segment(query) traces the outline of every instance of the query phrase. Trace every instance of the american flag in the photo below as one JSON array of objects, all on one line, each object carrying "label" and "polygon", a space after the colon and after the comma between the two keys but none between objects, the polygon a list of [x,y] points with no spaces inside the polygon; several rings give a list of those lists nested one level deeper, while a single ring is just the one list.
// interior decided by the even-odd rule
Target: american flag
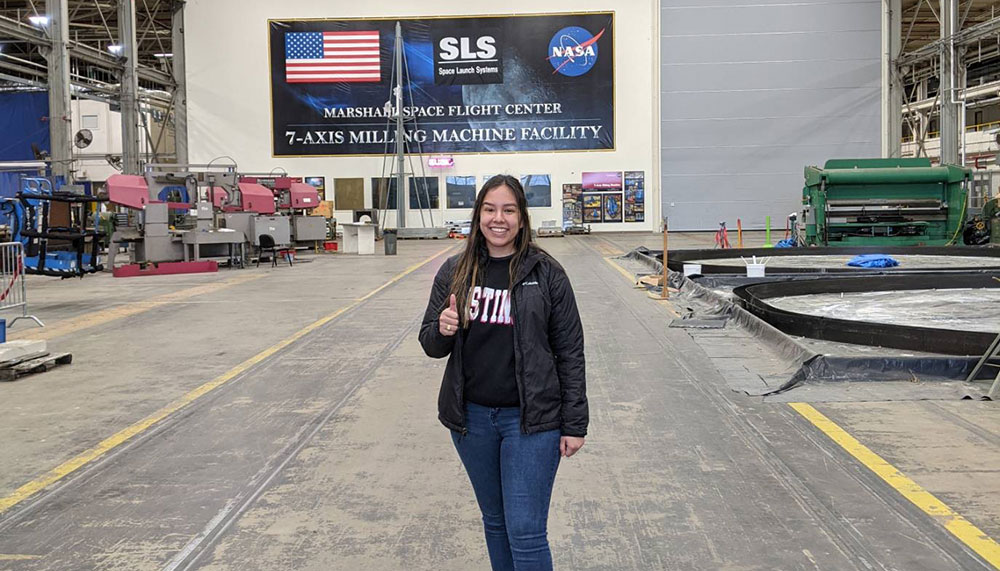
[{"label": "american flag", "polygon": [[337,82],[380,82],[379,30],[371,31],[325,32],[291,32],[285,34],[286,83]]}]

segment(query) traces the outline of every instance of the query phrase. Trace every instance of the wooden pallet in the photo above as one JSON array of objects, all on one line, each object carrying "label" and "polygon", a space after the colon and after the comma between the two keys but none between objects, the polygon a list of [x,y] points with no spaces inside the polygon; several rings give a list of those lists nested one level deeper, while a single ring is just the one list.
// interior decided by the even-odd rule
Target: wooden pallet
[{"label": "wooden pallet", "polygon": [[0,370],[0,382],[7,381],[13,381],[26,375],[48,371],[57,366],[72,363],[72,353],[52,353],[26,360],[4,366]]}]

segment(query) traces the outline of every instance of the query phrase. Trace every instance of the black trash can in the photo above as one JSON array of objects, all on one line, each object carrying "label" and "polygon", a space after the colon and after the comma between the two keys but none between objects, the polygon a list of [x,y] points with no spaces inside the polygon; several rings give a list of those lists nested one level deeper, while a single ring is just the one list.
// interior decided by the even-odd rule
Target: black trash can
[{"label": "black trash can", "polygon": [[384,251],[385,255],[396,255],[397,251],[397,229],[384,229],[383,233]]}]

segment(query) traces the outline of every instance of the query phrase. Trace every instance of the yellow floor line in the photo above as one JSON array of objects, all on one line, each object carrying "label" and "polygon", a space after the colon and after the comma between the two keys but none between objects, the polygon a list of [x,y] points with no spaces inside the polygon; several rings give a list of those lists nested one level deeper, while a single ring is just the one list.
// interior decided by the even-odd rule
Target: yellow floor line
[{"label": "yellow floor line", "polygon": [[[634,286],[637,282],[634,275],[630,274],[627,270],[608,257],[602,258],[610,265],[620,273]],[[668,300],[661,299],[658,295],[651,295],[650,297],[659,301],[663,301],[667,302],[664,306],[670,313],[679,318],[680,314],[675,310]]]},{"label": "yellow floor line", "polygon": [[86,314],[41,328],[25,330],[14,333],[8,332],[8,339],[49,340],[68,335],[78,331],[148,311],[164,305],[198,296],[204,295],[261,278],[268,274],[260,273],[247,273],[224,281],[206,284],[165,294],[151,299],[122,305],[98,312]]},{"label": "yellow floor line", "polygon": [[618,248],[608,242],[602,238],[598,241],[594,243],[594,247],[604,256],[618,256],[623,254],[624,252]]},{"label": "yellow floor line", "polygon": [[0,561],[22,561],[35,560],[42,559],[42,556],[35,555],[13,554],[0,554]]},{"label": "yellow floor line", "polygon": [[624,268],[609,257],[602,257],[609,265],[620,273],[629,281],[632,286],[636,285],[637,281],[634,275],[629,272]]},{"label": "yellow floor line", "polygon": [[974,525],[864,445],[812,406],[804,403],[790,403],[791,407],[808,420],[863,464],[915,505],[941,524],[952,534],[992,565],[1000,570],[1000,544]]},{"label": "yellow floor line", "polygon": [[454,247],[450,245],[432,256],[411,266],[368,294],[348,305],[316,321],[283,340],[241,363],[225,373],[191,391],[142,420],[105,439],[92,448],[67,461],[34,480],[23,485],[7,496],[0,499],[0,514],[56,482],[148,429],[168,416],[180,410],[202,396],[223,385],[251,367],[298,340],[310,332],[320,327],[421,267],[451,250]]}]

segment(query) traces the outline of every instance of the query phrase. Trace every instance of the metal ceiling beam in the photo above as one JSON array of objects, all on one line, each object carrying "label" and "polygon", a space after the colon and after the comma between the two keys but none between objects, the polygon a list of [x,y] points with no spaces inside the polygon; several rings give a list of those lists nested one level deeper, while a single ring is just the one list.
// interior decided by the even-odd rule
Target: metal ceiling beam
[{"label": "metal ceiling beam", "polygon": [[[122,70],[121,62],[110,54],[92,46],[79,42],[67,39],[66,42],[70,55],[74,58],[87,62],[116,73]],[[18,40],[44,47],[49,45],[49,40],[43,31],[9,18],[0,16],[0,34]],[[148,81],[167,87],[172,87],[174,82],[171,75],[160,70],[139,64],[137,72],[139,78]]]},{"label": "metal ceiling beam", "polygon": [[[984,39],[1000,35],[1000,17],[996,17],[958,31],[954,35],[953,43],[957,47],[970,46]],[[919,62],[935,58],[949,46],[949,37],[945,35],[930,43],[914,51],[900,55],[899,66],[911,66]]]}]

